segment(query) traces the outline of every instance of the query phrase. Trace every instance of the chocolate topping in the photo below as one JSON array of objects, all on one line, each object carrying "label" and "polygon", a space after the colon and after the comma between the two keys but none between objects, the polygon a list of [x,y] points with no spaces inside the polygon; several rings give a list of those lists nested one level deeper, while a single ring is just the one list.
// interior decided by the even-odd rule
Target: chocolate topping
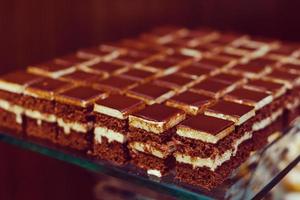
[{"label": "chocolate topping", "polygon": [[182,124],[178,125],[178,128],[189,128],[198,131],[204,132],[212,135],[216,135],[234,124],[232,121],[225,120],[200,114],[185,121]]},{"label": "chocolate topping", "polygon": [[246,114],[255,109],[254,108],[254,107],[246,105],[236,103],[222,100],[220,100],[215,104],[207,109],[208,112],[212,112],[222,114],[240,118],[241,117]]},{"label": "chocolate topping", "polygon": [[295,74],[293,74],[289,72],[279,70],[275,69],[272,72],[267,75],[267,77],[283,81],[286,81],[290,83],[294,83],[295,80],[299,78],[299,76]]},{"label": "chocolate topping", "polygon": [[158,86],[151,83],[148,83],[141,85],[134,88],[127,92],[129,93],[126,93],[130,96],[137,97],[135,98],[140,98],[148,100],[155,100],[171,91],[169,90],[171,89],[164,87]]},{"label": "chocolate topping", "polygon": [[174,74],[169,75],[161,77],[155,80],[154,83],[158,85],[167,87],[173,89],[179,89],[192,83],[193,79],[185,77],[184,77],[179,74],[174,73]]},{"label": "chocolate topping", "polygon": [[212,69],[221,68],[228,64],[228,61],[224,61],[219,59],[209,58],[204,58],[202,59],[198,62],[200,66],[205,68]]},{"label": "chocolate topping", "polygon": [[82,71],[78,70],[74,72],[73,73],[62,76],[61,79],[67,81],[75,83],[82,84],[90,85],[94,82],[98,80],[104,79],[103,78],[103,76],[95,74],[89,73]]},{"label": "chocolate topping", "polygon": [[194,106],[201,108],[201,107],[205,107],[213,102],[213,99],[209,97],[198,94],[190,91],[187,91],[185,92],[171,98],[171,99],[167,101],[169,102],[181,104],[184,104]]},{"label": "chocolate topping", "polygon": [[213,76],[212,79],[226,84],[234,84],[243,82],[244,78],[240,76],[227,73],[220,73],[220,74]]},{"label": "chocolate topping", "polygon": [[105,62],[102,62],[95,64],[88,67],[88,71],[89,70],[93,72],[100,73],[109,73],[110,75],[116,73],[117,73],[124,70],[124,65],[122,65],[114,63]]},{"label": "chocolate topping", "polygon": [[281,88],[286,87],[282,84],[273,82],[266,80],[262,80],[256,79],[258,80],[250,80],[245,87],[253,87],[260,91],[265,92],[269,92],[274,93],[281,89]]},{"label": "chocolate topping", "polygon": [[197,84],[192,87],[192,91],[199,93],[201,93],[205,95],[208,95],[212,97],[217,98],[221,95],[223,95],[223,93],[227,92],[228,88],[232,85],[227,83],[217,81],[210,78],[211,79],[207,79]]},{"label": "chocolate topping", "polygon": [[99,81],[98,80],[96,84],[95,82],[95,87],[102,89],[108,92],[119,93],[125,92],[127,90],[135,86],[136,84],[136,82],[119,76],[113,76],[105,80]]},{"label": "chocolate topping", "polygon": [[47,78],[45,78],[31,85],[26,89],[25,90],[25,94],[27,94],[31,96],[37,96],[41,98],[53,99],[55,93],[58,93],[63,91],[73,86],[71,84],[67,82],[55,79]]},{"label": "chocolate topping", "polygon": [[132,115],[139,118],[150,121],[155,122],[166,122],[170,120],[172,118],[179,115],[183,115],[185,113],[181,110],[177,109],[165,106],[166,105],[158,104],[155,104],[148,106],[142,110],[137,112],[133,114]]},{"label": "chocolate topping", "polygon": [[19,70],[21,71],[16,71],[5,74],[0,76],[0,81],[3,82],[11,83],[20,85],[25,86],[25,87],[38,81],[41,80],[41,77],[33,74],[28,73],[25,71],[23,71]]},{"label": "chocolate topping", "polygon": [[212,71],[212,70],[207,68],[199,67],[197,63],[195,63],[181,69],[178,73],[179,73],[185,76],[195,78],[201,77],[205,77],[209,75]]},{"label": "chocolate topping", "polygon": [[130,79],[134,81],[144,82],[146,80],[152,79],[154,77],[155,73],[143,70],[137,69],[131,69],[119,75],[125,78]]},{"label": "chocolate topping", "polygon": [[106,95],[104,92],[90,87],[84,86],[79,86],[75,87],[60,93],[55,96],[55,100],[61,103],[70,104],[81,107],[86,107],[90,105],[100,98],[104,98]]},{"label": "chocolate topping", "polygon": [[29,67],[29,71],[34,73],[35,72],[35,68],[39,68],[37,69],[47,72],[53,73],[70,68],[72,67],[69,63],[59,62],[54,61],[56,60],[52,60],[47,62],[35,65]]},{"label": "chocolate topping", "polygon": [[239,88],[229,93],[225,96],[225,99],[232,99],[239,100],[245,102],[250,102],[257,103],[266,98],[270,95],[269,94],[265,92],[256,91],[252,90],[250,90],[243,88]]},{"label": "chocolate topping", "polygon": [[171,60],[154,60],[156,61],[152,61],[146,64],[148,66],[158,69],[169,69],[167,68],[172,67],[177,65],[177,62],[175,62]]},{"label": "chocolate topping", "polygon": [[100,100],[98,100],[95,104],[118,110],[119,111],[123,114],[126,115],[132,114],[133,113],[144,108],[145,107],[145,103],[144,105],[143,101],[132,98],[129,97],[116,94],[117,95],[112,95],[107,98]]}]

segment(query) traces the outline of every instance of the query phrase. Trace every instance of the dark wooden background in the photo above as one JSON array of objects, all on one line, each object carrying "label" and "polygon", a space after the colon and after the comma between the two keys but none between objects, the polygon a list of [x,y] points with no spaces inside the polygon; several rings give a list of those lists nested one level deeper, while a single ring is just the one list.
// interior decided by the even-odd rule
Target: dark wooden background
[{"label": "dark wooden background", "polygon": [[[164,0],[37,0],[0,0],[0,73],[17,68],[21,68],[33,63],[42,61],[74,51],[79,48],[98,44],[103,41],[110,41],[125,37],[131,37],[154,26],[168,24],[183,25],[191,27],[208,26],[254,34],[280,38],[288,40],[300,40],[300,1],[272,0]],[[0,199],[84,199],[84,195],[88,195],[86,199],[91,199],[91,193],[93,181],[91,175],[83,170],[42,156],[0,143]]]}]

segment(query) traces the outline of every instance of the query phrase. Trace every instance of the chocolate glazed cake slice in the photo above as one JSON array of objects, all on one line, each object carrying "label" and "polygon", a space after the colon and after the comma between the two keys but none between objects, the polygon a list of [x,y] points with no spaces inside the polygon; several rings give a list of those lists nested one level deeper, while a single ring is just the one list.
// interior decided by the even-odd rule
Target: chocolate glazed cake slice
[{"label": "chocolate glazed cake slice", "polygon": [[159,104],[154,104],[149,106],[144,109],[129,116],[129,126],[130,132],[128,135],[129,142],[128,146],[130,150],[130,154],[132,158],[132,163],[141,169],[146,170],[148,175],[152,175],[154,176],[161,177],[169,172],[174,166],[174,159],[172,155],[175,149],[175,146],[172,140],[172,137],[175,132],[175,126],[185,119],[185,112],[174,108],[172,108]]},{"label": "chocolate glazed cake slice", "polygon": [[294,73],[286,71],[282,71],[278,69],[275,69],[265,77],[267,79],[274,82],[279,83],[285,84],[288,88],[288,90],[285,96],[285,100],[284,103],[286,108],[284,112],[285,118],[284,126],[290,126],[296,119],[299,115],[300,95],[299,91],[300,85],[300,76],[296,73]]},{"label": "chocolate glazed cake slice", "polygon": [[[183,164],[189,164],[201,171],[204,171],[211,175],[210,177],[202,177],[203,174],[198,174],[198,178],[199,180],[192,183],[207,188],[220,184],[228,177],[223,174],[229,175],[232,169],[225,167],[224,163],[234,164],[236,165],[241,163],[244,159],[243,157],[233,161],[239,151],[243,152],[244,155],[249,154],[251,152],[240,148],[241,145],[252,137],[251,123],[251,119],[255,114],[254,107],[220,100],[220,101],[215,104],[204,111],[205,115],[201,114],[193,117],[177,127],[177,131],[174,139],[177,145],[175,156],[177,163],[177,171],[184,170],[187,166]],[[177,177],[182,180],[184,179],[180,172]],[[203,179],[207,180],[207,183],[203,182]],[[189,183],[189,179],[185,181]]]},{"label": "chocolate glazed cake slice", "polygon": [[55,95],[55,99],[56,103],[55,108],[55,113],[57,117],[58,130],[57,143],[63,146],[69,147],[73,149],[85,151],[89,149],[92,138],[93,125],[94,121],[94,116],[92,115],[93,107],[94,102],[107,96],[107,94],[100,90],[85,86],[77,86],[72,88],[65,91],[59,93]]},{"label": "chocolate glazed cake slice", "polygon": [[239,145],[244,138],[238,139],[234,132],[235,129],[234,122],[200,114],[196,116],[194,116],[177,126],[177,130],[174,139],[176,142],[176,151],[174,154],[176,161],[176,178],[182,182],[208,189],[210,189],[222,183],[229,174],[231,170],[225,163],[233,163],[232,157],[236,155],[237,151],[234,147]]},{"label": "chocolate glazed cake slice", "polygon": [[30,136],[42,139],[46,139],[54,142],[56,141],[57,127],[57,118],[55,114],[55,108],[54,95],[56,92],[60,92],[65,90],[73,86],[67,82],[49,78],[45,78],[33,84],[32,84],[25,89],[24,96],[23,95],[22,100],[24,107],[25,111],[24,111],[26,118],[26,132],[28,136]]},{"label": "chocolate glazed cake slice", "polygon": [[21,132],[24,124],[23,121],[24,112],[25,112],[23,105],[22,99],[25,88],[32,84],[41,79],[41,77],[28,73],[24,71],[16,71],[1,76],[0,79],[0,116],[1,126],[7,128],[11,129],[17,132]]},{"label": "chocolate glazed cake slice", "polygon": [[94,106],[95,124],[93,146],[92,151],[92,155],[98,158],[110,161],[116,164],[121,165],[126,163],[129,159],[129,154],[127,146],[128,122],[128,116],[146,107],[143,101],[124,96],[118,95],[112,95],[107,98],[102,100],[97,101]]}]

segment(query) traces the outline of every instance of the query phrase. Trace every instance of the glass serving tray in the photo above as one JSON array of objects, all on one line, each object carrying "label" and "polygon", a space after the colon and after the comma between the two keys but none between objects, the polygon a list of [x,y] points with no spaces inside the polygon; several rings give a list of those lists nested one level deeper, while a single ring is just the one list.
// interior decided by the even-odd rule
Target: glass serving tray
[{"label": "glass serving tray", "polygon": [[96,173],[100,173],[118,178],[143,187],[172,196],[178,199],[232,199],[234,200],[241,199],[261,198],[271,190],[300,160],[300,149],[298,155],[294,155],[287,163],[286,156],[288,149],[287,144],[291,144],[294,140],[297,134],[300,134],[300,129],[297,125],[286,131],[263,149],[253,154],[244,164],[234,171],[229,179],[222,185],[210,191],[180,183],[173,179],[172,175],[159,179],[155,179],[147,176],[142,172],[130,165],[119,167],[114,166],[107,162],[92,159],[84,154],[61,148],[45,142],[30,138],[30,139],[17,136],[13,134],[9,134],[11,131],[0,129],[0,141],[4,142],[48,156],[66,162],[79,166],[85,169]]}]

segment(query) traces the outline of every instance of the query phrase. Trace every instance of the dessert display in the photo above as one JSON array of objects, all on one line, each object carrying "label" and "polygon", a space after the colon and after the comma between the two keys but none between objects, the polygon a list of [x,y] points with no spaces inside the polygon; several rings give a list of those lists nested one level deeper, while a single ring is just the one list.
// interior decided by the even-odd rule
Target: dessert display
[{"label": "dessert display", "polygon": [[0,113],[1,127],[11,130],[23,137],[48,141],[59,146],[81,152],[96,160],[109,162],[118,166],[133,165],[137,171],[150,176],[160,177],[169,176],[183,183],[210,190],[220,185],[243,163],[255,152],[265,147],[273,136],[292,126],[300,114],[300,62],[299,58],[300,46],[277,40],[261,40],[251,36],[235,33],[229,33],[206,29],[190,29],[178,27],[161,27],[140,35],[134,39],[127,39],[86,49],[36,65],[29,66],[27,70],[11,72],[0,76]]}]

